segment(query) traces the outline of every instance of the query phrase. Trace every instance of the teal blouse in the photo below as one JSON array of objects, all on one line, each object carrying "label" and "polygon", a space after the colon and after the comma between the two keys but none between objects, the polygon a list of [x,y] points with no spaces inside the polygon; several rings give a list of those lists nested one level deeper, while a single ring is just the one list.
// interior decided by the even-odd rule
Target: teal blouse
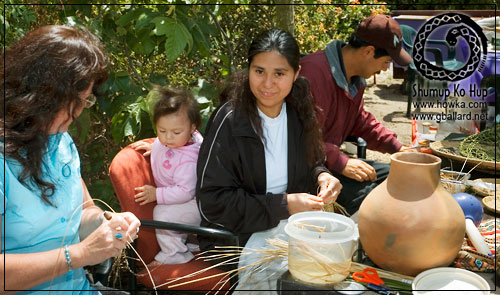
[{"label": "teal blouse", "polygon": [[[55,193],[48,198],[55,206],[48,205],[41,199],[39,189],[34,186],[28,187],[19,182],[18,177],[22,170],[22,166],[16,160],[5,158],[2,152],[0,158],[5,164],[5,170],[0,168],[0,186],[4,201],[0,203],[2,219],[1,238],[2,244],[1,253],[8,254],[41,252],[61,248],[65,245],[71,245],[79,242],[78,231],[81,219],[83,195],[82,191],[79,156],[75,145],[69,133],[62,133],[49,136],[49,144],[43,159],[43,178],[55,184]],[[82,267],[32,288],[31,290],[68,290],[67,295],[71,289],[73,294],[92,294],[81,290],[92,290]],[[61,250],[60,259],[65,260],[64,250]],[[25,294],[48,293],[30,291]],[[9,270],[5,269],[7,277]],[[54,270],[47,269],[47,273]],[[9,290],[9,285],[4,287]]]}]

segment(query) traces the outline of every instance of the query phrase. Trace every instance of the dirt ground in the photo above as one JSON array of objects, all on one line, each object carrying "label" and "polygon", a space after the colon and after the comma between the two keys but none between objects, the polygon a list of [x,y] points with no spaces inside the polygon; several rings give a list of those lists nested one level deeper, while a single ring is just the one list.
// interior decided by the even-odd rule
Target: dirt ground
[{"label": "dirt ground", "polygon": [[[365,106],[365,110],[371,113],[384,125],[396,133],[399,141],[405,145],[411,144],[411,119],[405,117],[407,105],[407,96],[401,92],[400,88],[404,79],[393,79],[392,65],[388,70],[376,75],[375,82],[373,77],[367,80],[367,86],[364,97]],[[390,154],[385,154],[374,151],[367,150],[367,159],[390,163]]]}]

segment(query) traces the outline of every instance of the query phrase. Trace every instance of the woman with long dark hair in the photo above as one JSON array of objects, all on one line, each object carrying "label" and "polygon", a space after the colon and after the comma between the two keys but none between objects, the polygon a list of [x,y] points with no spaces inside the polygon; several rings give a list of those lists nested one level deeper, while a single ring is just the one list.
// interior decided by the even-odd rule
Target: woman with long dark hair
[{"label": "woman with long dark hair", "polygon": [[33,293],[38,290],[64,290],[78,294],[83,291],[93,290],[85,276],[83,266],[96,264],[120,253],[130,239],[135,238],[140,222],[132,213],[105,214],[93,202],[80,174],[80,159],[74,143],[67,131],[72,121],[80,115],[85,107],[91,107],[96,100],[92,93],[107,79],[108,59],[98,39],[88,31],[64,26],[43,26],[31,32],[9,48],[1,58],[0,88],[3,94],[2,101],[0,131],[4,136],[0,143],[2,150],[0,157],[5,169],[0,169],[0,184],[4,200],[0,204],[2,244],[0,262],[1,290],[29,290]]},{"label": "woman with long dark hair", "polygon": [[[273,228],[282,220],[297,212],[316,210],[321,210],[323,205],[335,201],[342,186],[323,165],[325,159],[320,129],[316,120],[315,106],[310,93],[308,81],[299,75],[300,50],[296,41],[290,33],[275,28],[264,32],[252,42],[248,55],[248,70],[237,74],[223,93],[227,101],[212,114],[206,129],[205,139],[201,147],[198,162],[198,180],[196,194],[198,205],[202,218],[202,225],[231,231],[239,236],[240,246],[244,246],[253,233]],[[207,250],[226,243],[222,240],[199,237],[201,250]]]}]

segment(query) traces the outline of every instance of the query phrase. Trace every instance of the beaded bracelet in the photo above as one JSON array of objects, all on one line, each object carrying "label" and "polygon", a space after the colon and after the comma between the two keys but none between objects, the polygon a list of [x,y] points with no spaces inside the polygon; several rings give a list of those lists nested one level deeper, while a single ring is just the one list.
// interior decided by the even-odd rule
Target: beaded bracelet
[{"label": "beaded bracelet", "polygon": [[72,261],[70,256],[69,249],[68,245],[65,245],[64,248],[65,255],[67,267],[68,267],[68,271],[72,271],[73,267],[72,269]]}]

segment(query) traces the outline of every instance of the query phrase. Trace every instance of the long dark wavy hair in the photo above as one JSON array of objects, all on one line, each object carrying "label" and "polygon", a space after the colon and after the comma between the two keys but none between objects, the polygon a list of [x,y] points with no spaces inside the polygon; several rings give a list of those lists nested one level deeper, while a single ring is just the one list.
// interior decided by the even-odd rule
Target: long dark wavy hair
[{"label": "long dark wavy hair", "polygon": [[[299,76],[293,84],[291,91],[285,99],[286,103],[294,109],[298,114],[303,126],[306,137],[306,149],[308,162],[311,167],[319,163],[323,163],[325,159],[321,130],[316,118],[316,114],[319,110],[316,106],[310,90],[309,82],[305,77]],[[280,29],[272,29],[263,32],[255,39],[251,43],[248,54],[248,68],[249,68],[255,56],[261,53],[274,51],[286,58],[289,64],[293,69],[295,74],[299,69],[300,51],[297,42],[290,33]],[[229,99],[233,102],[234,106],[248,116],[258,135],[263,139],[263,134],[261,118],[258,114],[256,98],[250,88],[248,70],[234,74],[227,87],[222,93],[220,98],[221,102]]]},{"label": "long dark wavy hair", "polygon": [[4,56],[0,57],[0,66],[2,70],[0,74],[0,89],[4,94],[1,109],[1,121],[0,128],[3,135],[4,157],[17,160],[23,168],[18,181],[31,188],[37,187],[41,193],[41,197],[46,203],[53,205],[48,198],[54,193],[55,185],[42,176],[43,155],[47,148],[48,143],[49,129],[59,111],[65,109],[74,120],[76,111],[86,103],[79,97],[79,93],[85,91],[94,80],[93,93],[107,80],[107,72],[108,58],[100,42],[96,37],[86,30],[64,26],[49,25],[41,27],[31,32],[7,49]]}]

